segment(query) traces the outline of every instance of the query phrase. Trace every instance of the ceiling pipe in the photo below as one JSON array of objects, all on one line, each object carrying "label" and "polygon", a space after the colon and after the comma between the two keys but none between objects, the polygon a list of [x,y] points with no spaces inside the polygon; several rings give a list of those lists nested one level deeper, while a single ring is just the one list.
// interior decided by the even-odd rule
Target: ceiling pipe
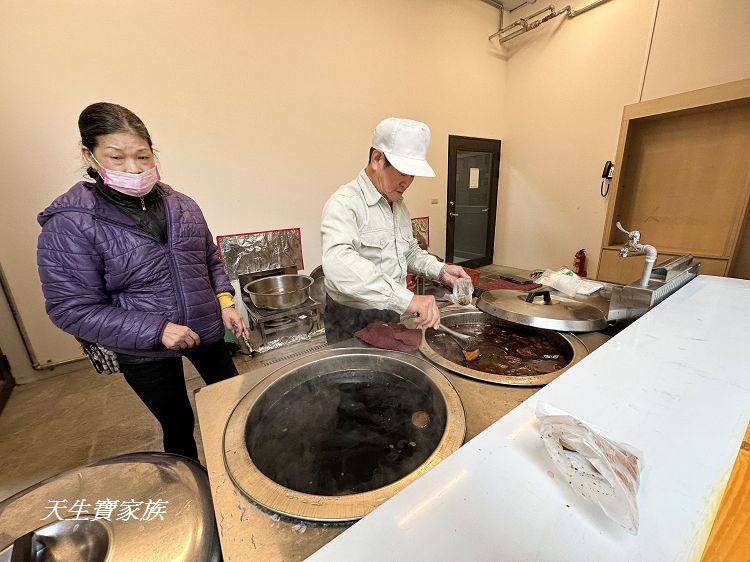
[{"label": "ceiling pipe", "polygon": [[503,10],[504,10],[504,6],[503,5],[500,1],[496,0],[481,0],[484,2],[498,9]]},{"label": "ceiling pipe", "polygon": [[[536,28],[548,21],[561,15],[567,15],[568,18],[573,18],[603,4],[611,0],[597,0],[579,9],[575,10],[569,5],[559,11],[555,10],[554,6],[550,5],[524,18],[520,18],[512,23],[504,27],[501,26],[499,30],[493,34],[489,36],[489,40],[499,36],[499,43],[501,44]],[[545,12],[550,12],[542,18],[532,21],[528,21],[544,13]],[[508,35],[501,35],[516,27],[522,27]],[[494,0],[482,0],[491,4]]]}]

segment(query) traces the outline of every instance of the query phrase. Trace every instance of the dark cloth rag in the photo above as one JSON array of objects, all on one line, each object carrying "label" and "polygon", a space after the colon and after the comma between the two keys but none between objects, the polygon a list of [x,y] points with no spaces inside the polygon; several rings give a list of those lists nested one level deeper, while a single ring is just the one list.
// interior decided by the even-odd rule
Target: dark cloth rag
[{"label": "dark cloth rag", "polygon": [[353,334],[359,339],[364,342],[379,348],[400,351],[413,351],[419,348],[422,338],[421,330],[415,329],[409,329],[402,325],[397,323],[373,323]]},{"label": "dark cloth rag", "polygon": [[327,344],[331,345],[353,338],[356,332],[365,328],[371,323],[398,323],[400,318],[399,314],[390,310],[358,309],[338,303],[327,294],[324,320]]}]

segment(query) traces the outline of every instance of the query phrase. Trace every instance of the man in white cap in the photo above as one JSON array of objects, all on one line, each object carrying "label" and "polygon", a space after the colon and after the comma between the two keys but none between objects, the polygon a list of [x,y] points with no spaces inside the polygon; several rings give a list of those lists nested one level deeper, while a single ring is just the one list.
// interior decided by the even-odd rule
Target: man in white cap
[{"label": "man in white cap", "polygon": [[416,295],[406,288],[406,273],[418,273],[451,286],[459,278],[469,278],[461,267],[442,263],[420,247],[412,232],[410,215],[403,201],[403,194],[416,176],[435,177],[435,173],[425,158],[430,140],[430,131],[426,124],[408,119],[389,118],[380,122],[374,131],[368,164],[354,180],[342,186],[333,194],[324,207],[321,226],[323,261],[327,298],[325,314],[326,335],[328,343],[335,343],[352,337],[355,332],[373,322],[398,322],[403,313],[415,313],[417,327],[438,327],[440,314],[433,296]]}]

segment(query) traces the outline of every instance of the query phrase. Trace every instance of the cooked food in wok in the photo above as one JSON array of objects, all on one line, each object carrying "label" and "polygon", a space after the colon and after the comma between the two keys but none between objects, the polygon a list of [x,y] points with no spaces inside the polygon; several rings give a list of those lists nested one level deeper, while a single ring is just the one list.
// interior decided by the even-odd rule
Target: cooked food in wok
[{"label": "cooked food in wok", "polygon": [[525,329],[480,323],[462,323],[453,327],[458,329],[464,334],[474,336],[479,343],[480,357],[473,361],[467,361],[457,342],[447,334],[430,329],[426,330],[426,340],[433,350],[448,360],[460,365],[487,373],[512,376],[531,376],[545,374],[562,369],[570,360],[565,350],[550,337],[543,333]]}]

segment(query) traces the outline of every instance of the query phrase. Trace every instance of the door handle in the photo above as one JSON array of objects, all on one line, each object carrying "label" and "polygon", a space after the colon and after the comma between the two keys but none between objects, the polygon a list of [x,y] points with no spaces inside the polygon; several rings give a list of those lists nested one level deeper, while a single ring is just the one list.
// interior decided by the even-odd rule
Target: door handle
[{"label": "door handle", "polygon": [[459,216],[459,214],[457,213],[451,213],[453,212],[449,213],[450,216],[455,217]]},{"label": "door handle", "polygon": [[488,212],[489,209],[488,208],[484,208],[483,210],[482,208],[482,212]]}]

